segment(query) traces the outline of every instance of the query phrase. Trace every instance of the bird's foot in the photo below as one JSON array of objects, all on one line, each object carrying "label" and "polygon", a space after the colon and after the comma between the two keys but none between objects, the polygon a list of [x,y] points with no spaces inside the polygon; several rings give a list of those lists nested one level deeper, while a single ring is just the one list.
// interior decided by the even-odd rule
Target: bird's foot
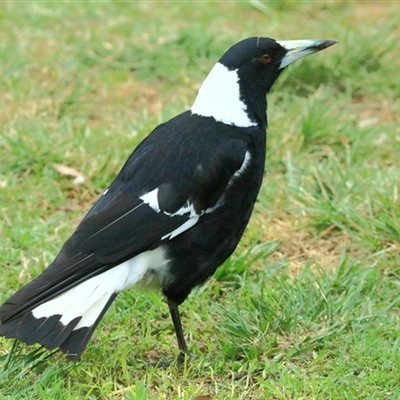
[{"label": "bird's foot", "polygon": [[188,352],[189,353],[180,352],[176,360],[176,362],[178,365],[182,365],[186,363],[184,362],[188,362],[196,359],[197,357],[196,355]]}]

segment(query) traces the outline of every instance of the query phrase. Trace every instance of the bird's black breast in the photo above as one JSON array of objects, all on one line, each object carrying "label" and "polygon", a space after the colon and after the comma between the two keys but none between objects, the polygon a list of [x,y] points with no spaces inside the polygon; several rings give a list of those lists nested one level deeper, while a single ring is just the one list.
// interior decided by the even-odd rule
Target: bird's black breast
[{"label": "bird's black breast", "polygon": [[[200,199],[201,203],[205,204],[208,200],[215,204],[215,199],[220,198],[221,206],[208,213],[204,214],[195,226],[183,234],[173,239],[168,245],[168,254],[171,259],[170,268],[171,281],[163,288],[166,296],[177,303],[182,302],[194,286],[202,283],[215,272],[216,268],[227,259],[236,247],[250,218],[256,198],[260,188],[264,171],[266,134],[257,128],[242,129],[222,124],[215,124],[215,136],[207,139],[211,141],[209,145],[217,143],[220,147],[221,153],[217,150],[213,152],[214,159],[212,164],[216,166],[215,171],[222,171],[225,164],[229,168],[232,164],[228,161],[230,140],[237,140],[242,143],[245,159],[241,158],[241,165],[235,167],[237,171],[226,171],[226,176],[230,176],[221,194],[221,184],[218,190],[213,191],[213,183],[219,180],[217,176],[212,176],[213,171],[209,169],[199,174],[199,180],[210,181],[209,190],[201,194]],[[209,199],[201,197],[209,196]]]}]

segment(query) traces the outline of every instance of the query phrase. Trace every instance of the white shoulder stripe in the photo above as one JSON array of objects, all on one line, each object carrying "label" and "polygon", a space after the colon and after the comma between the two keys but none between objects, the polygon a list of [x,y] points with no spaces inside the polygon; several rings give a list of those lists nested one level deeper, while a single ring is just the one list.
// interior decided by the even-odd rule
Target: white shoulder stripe
[{"label": "white shoulder stripe", "polygon": [[257,126],[256,122],[252,121],[246,111],[246,105],[242,100],[240,96],[239,78],[236,70],[231,71],[221,63],[217,63],[212,69],[200,88],[197,96],[191,110],[193,114],[206,117],[212,117],[217,121],[230,125],[241,127]]}]

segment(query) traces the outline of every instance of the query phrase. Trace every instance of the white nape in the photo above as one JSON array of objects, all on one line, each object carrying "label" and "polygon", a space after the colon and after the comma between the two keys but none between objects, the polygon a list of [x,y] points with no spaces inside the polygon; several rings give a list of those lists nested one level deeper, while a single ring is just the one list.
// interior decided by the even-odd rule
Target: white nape
[{"label": "white nape", "polygon": [[200,88],[197,96],[191,110],[192,114],[207,117],[212,117],[219,122],[240,127],[250,127],[258,124],[250,119],[246,111],[246,106],[240,96],[239,78],[236,70],[230,70],[221,63],[217,63],[212,69]]},{"label": "white nape", "polygon": [[166,253],[163,247],[158,247],[157,249],[144,252],[103,273],[98,275],[83,282],[55,298],[39,306],[32,310],[33,316],[38,319],[55,315],[62,315],[60,322],[65,326],[71,321],[78,317],[82,317],[74,329],[76,330],[82,327],[89,327],[94,324],[103,309],[112,295],[136,284],[144,287],[153,288],[159,288],[163,280],[168,278],[168,270],[167,266],[169,261],[166,257]]}]

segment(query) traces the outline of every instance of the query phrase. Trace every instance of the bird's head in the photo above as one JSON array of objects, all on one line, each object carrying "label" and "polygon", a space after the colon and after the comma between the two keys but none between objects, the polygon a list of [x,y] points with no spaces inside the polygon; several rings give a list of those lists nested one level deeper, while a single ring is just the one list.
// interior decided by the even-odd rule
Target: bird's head
[{"label": "bird's head", "polygon": [[257,91],[261,91],[264,95],[268,92],[283,69],[297,60],[306,56],[324,49],[336,43],[334,40],[300,40],[278,41],[269,38],[261,37],[251,37],[235,44],[223,55],[219,61],[229,71],[235,71],[239,79],[239,83],[243,89],[249,87]]},{"label": "bird's head", "polygon": [[223,55],[211,71],[201,87],[195,102],[192,108],[192,112],[204,116],[213,116],[216,120],[233,125],[245,127],[258,124],[260,116],[265,115],[266,103],[266,95],[284,68],[301,58],[324,49],[336,43],[332,40],[303,40],[281,41],[263,37],[251,37],[235,44]]}]

